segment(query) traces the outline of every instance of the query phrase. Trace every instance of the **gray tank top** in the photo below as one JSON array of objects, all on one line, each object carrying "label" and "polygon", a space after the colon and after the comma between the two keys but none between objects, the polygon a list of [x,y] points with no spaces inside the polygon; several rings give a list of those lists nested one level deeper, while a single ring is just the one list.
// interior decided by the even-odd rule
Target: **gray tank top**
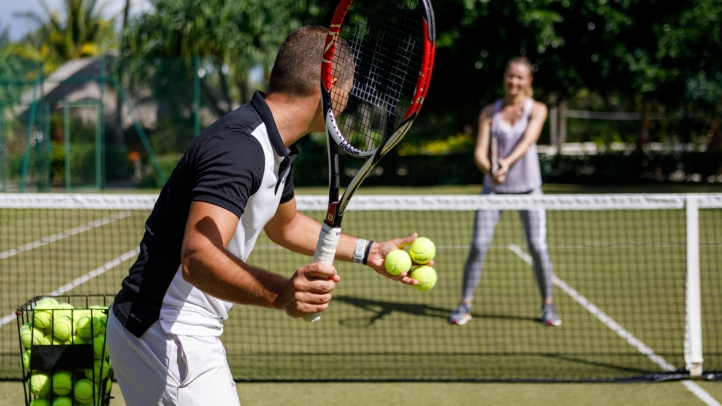
[{"label": "gray tank top", "polygon": [[[522,193],[531,191],[541,186],[541,178],[540,167],[537,150],[536,143],[530,146],[525,155],[515,162],[510,168],[504,183],[500,185],[494,185],[490,176],[485,176],[483,189],[493,190],[499,193]],[[491,130],[498,137],[498,149],[500,158],[509,156],[523,137],[527,129],[534,103],[533,99],[527,98],[522,116],[512,127],[502,123],[498,114],[501,109],[502,103],[501,98],[495,102]]]}]

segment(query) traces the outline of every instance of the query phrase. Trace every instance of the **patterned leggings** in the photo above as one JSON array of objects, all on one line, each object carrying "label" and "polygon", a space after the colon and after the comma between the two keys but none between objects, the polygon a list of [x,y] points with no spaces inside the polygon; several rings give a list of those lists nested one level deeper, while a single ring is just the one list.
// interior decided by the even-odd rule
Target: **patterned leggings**
[{"label": "patterned leggings", "polygon": [[[519,215],[523,224],[528,247],[532,257],[534,272],[542,300],[552,299],[552,283],[553,269],[546,242],[546,215],[544,210],[520,210]],[[464,269],[464,276],[462,290],[462,299],[471,302],[474,292],[482,276],[482,266],[484,258],[491,244],[496,225],[500,216],[500,210],[479,210],[475,214],[473,237],[469,254]],[[542,194],[541,188],[533,189],[529,194]],[[495,194],[494,191],[484,189],[481,194]]]}]

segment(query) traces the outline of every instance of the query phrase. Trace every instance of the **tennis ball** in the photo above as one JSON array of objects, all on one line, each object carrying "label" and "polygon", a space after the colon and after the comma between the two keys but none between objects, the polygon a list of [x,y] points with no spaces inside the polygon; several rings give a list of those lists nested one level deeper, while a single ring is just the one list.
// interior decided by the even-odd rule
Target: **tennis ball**
[{"label": "tennis ball", "polygon": [[98,330],[97,319],[93,318],[91,314],[83,314],[75,321],[75,327],[77,335],[83,338],[88,339],[92,338],[96,334]]},{"label": "tennis ball", "polygon": [[25,349],[30,349],[32,345],[39,345],[44,336],[43,332],[39,329],[35,329],[31,323],[27,323],[22,326],[19,330],[20,338],[22,344]]},{"label": "tennis ball", "polygon": [[66,371],[59,371],[53,374],[52,381],[52,389],[55,394],[63,396],[67,395],[71,393],[73,389],[73,376],[70,372]]},{"label": "tennis ball", "polygon": [[429,239],[425,237],[419,237],[410,245],[409,250],[409,254],[412,260],[418,264],[426,264],[432,260],[435,256],[436,250],[434,243]]},{"label": "tennis ball", "polygon": [[429,266],[421,266],[416,268],[411,272],[410,277],[418,281],[418,284],[414,286],[415,289],[421,291],[427,291],[432,289],[435,285],[437,281],[437,275],[435,269]]},{"label": "tennis ball", "polygon": [[65,316],[57,317],[57,314],[53,323],[52,334],[55,339],[65,342],[73,335],[73,325],[71,317]]},{"label": "tennis ball", "polygon": [[36,398],[28,405],[31,406],[51,406],[51,404],[49,400],[42,398]]},{"label": "tennis ball", "polygon": [[107,318],[99,318],[98,321],[98,333],[95,335],[105,335],[107,323]]},{"label": "tennis ball", "polygon": [[96,385],[90,380],[86,378],[82,378],[77,381],[74,386],[74,397],[77,402],[82,403],[91,403],[93,399],[93,395],[98,393],[98,389]]},{"label": "tennis ball", "polygon": [[384,264],[386,271],[390,274],[396,276],[403,272],[407,272],[411,267],[412,263],[409,254],[405,251],[400,249],[396,249],[388,253],[385,259]]},{"label": "tennis ball", "polygon": [[85,369],[84,371],[85,377],[97,383],[103,379],[107,378],[111,365],[109,359],[95,359],[94,362],[94,367],[91,369]]},{"label": "tennis ball", "polygon": [[47,334],[49,335],[46,335],[41,339],[39,344],[42,345],[62,345],[66,343],[57,339],[52,336],[52,334]]},{"label": "tennis ball", "polygon": [[23,366],[25,371],[28,372],[30,371],[30,367],[31,351],[30,349],[25,350],[22,355],[22,360]]},{"label": "tennis ball", "polygon": [[105,329],[107,322],[107,316],[108,308],[101,306],[91,306],[90,310],[93,317],[96,321],[98,327],[98,331],[94,331],[95,335],[100,335],[105,334]]},{"label": "tennis ball", "polygon": [[112,380],[108,379],[107,381],[106,379],[104,394],[105,395],[111,394],[110,393],[112,389]]},{"label": "tennis ball", "polygon": [[95,359],[102,359],[107,357],[108,353],[104,335],[97,335],[92,340],[93,350]]},{"label": "tennis ball", "polygon": [[86,344],[88,343],[87,340],[75,334],[76,335],[71,336],[69,340],[69,343],[72,344]]},{"label": "tennis ball", "polygon": [[73,402],[72,398],[65,396],[61,396],[54,398],[52,402],[52,406],[73,406]]},{"label": "tennis ball", "polygon": [[38,302],[33,311],[33,325],[37,328],[45,329],[46,328],[50,328],[52,323],[52,309],[56,306],[51,303],[47,302]]},{"label": "tennis ball", "polygon": [[36,306],[37,305],[42,303],[47,304],[53,307],[57,306],[59,304],[57,300],[55,298],[51,297],[43,297],[36,302]]},{"label": "tennis ball", "polygon": [[72,304],[68,303],[59,303],[59,304],[55,306],[53,317],[55,318],[64,316],[72,319],[73,315],[73,310],[74,308]]},{"label": "tennis ball", "polygon": [[30,391],[35,395],[41,397],[47,396],[50,392],[51,380],[48,374],[44,372],[36,372],[31,374],[29,381]]}]

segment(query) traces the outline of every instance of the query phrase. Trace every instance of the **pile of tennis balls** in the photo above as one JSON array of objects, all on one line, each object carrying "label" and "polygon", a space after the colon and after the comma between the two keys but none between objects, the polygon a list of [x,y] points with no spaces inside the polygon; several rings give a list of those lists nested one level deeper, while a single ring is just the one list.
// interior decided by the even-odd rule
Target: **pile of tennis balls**
[{"label": "pile of tennis balls", "polygon": [[[86,308],[75,308],[69,303],[60,303],[53,297],[45,297],[37,301],[32,311],[32,321],[21,326],[19,332],[21,343],[23,347],[22,361],[25,372],[29,374],[27,380],[30,392],[36,397],[29,405],[34,406],[75,406],[100,405],[102,398],[110,392],[112,385],[111,379],[107,379],[111,366],[105,343],[105,329],[107,321],[107,307],[93,306]],[[90,369],[60,370],[52,371],[30,370],[30,356],[34,346],[43,345],[81,345],[81,344],[92,345],[94,357],[94,367]]]},{"label": "pile of tennis balls", "polygon": [[419,265],[412,270],[409,277],[418,281],[418,284],[413,287],[417,290],[422,291],[431,290],[435,285],[438,279],[435,269],[427,264],[434,258],[436,251],[434,243],[428,237],[418,237],[409,247],[408,253],[403,249],[397,249],[392,251],[386,256],[384,264],[386,271],[390,274],[395,276],[409,271],[414,263]]}]

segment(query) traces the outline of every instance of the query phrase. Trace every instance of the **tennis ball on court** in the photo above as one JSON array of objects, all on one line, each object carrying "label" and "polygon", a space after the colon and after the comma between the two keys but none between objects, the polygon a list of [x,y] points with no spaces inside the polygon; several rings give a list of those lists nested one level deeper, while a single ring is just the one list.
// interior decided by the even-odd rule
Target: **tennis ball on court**
[{"label": "tennis ball on court", "polygon": [[35,329],[31,323],[27,323],[22,326],[19,331],[21,342],[24,348],[30,349],[32,345],[39,345],[44,336],[43,332],[39,329]]},{"label": "tennis ball on court", "polygon": [[435,256],[436,250],[434,243],[429,239],[425,237],[419,237],[410,245],[409,250],[409,254],[412,260],[418,264],[426,264],[432,260]]},{"label": "tennis ball on court", "polygon": [[42,398],[36,398],[28,405],[31,406],[51,406],[51,404],[49,400]]},{"label": "tennis ball on court", "polygon": [[97,319],[93,318],[91,314],[87,313],[80,316],[75,322],[75,327],[77,335],[83,338],[88,339],[92,338],[97,332],[99,328],[98,326]]},{"label": "tennis ball on court", "polygon": [[94,367],[91,369],[85,369],[84,371],[85,377],[97,383],[106,378],[108,375],[111,365],[109,359],[95,359],[94,362]]},{"label": "tennis ball on court", "polygon": [[98,335],[93,338],[92,341],[94,356],[95,359],[100,359],[107,358],[108,354],[105,337],[104,335]]},{"label": "tennis ball on court", "polygon": [[36,328],[42,328],[40,329],[50,328],[52,323],[52,309],[56,306],[49,302],[38,302],[33,311],[33,323]]},{"label": "tennis ball on court", "polygon": [[91,403],[93,399],[93,395],[98,393],[98,388],[91,380],[86,378],[82,378],[77,381],[74,386],[74,397],[77,402],[82,403]]},{"label": "tennis ball on court", "polygon": [[73,326],[72,319],[67,316],[63,316],[59,317],[56,317],[53,323],[52,334],[55,339],[65,342],[73,335]]},{"label": "tennis ball on court", "polygon": [[31,374],[29,381],[30,391],[35,395],[41,397],[47,396],[50,392],[51,380],[48,374],[44,372],[36,372]]},{"label": "tennis ball on court", "polygon": [[57,395],[63,396],[67,395],[71,393],[73,389],[73,375],[68,371],[59,371],[53,374],[52,381],[52,391]]},{"label": "tennis ball on court", "polygon": [[411,272],[410,277],[418,281],[418,284],[414,286],[415,289],[421,291],[427,291],[432,289],[435,285],[437,281],[437,275],[435,269],[429,266],[421,266],[416,268]]},{"label": "tennis ball on court", "polygon": [[407,272],[410,268],[412,264],[411,259],[408,253],[401,249],[397,249],[388,253],[388,254],[385,258],[384,265],[387,272],[392,275],[397,276],[403,272]]},{"label": "tennis ball on court", "polygon": [[73,406],[73,402],[72,398],[65,396],[61,396],[54,398],[52,402],[52,406]]}]

